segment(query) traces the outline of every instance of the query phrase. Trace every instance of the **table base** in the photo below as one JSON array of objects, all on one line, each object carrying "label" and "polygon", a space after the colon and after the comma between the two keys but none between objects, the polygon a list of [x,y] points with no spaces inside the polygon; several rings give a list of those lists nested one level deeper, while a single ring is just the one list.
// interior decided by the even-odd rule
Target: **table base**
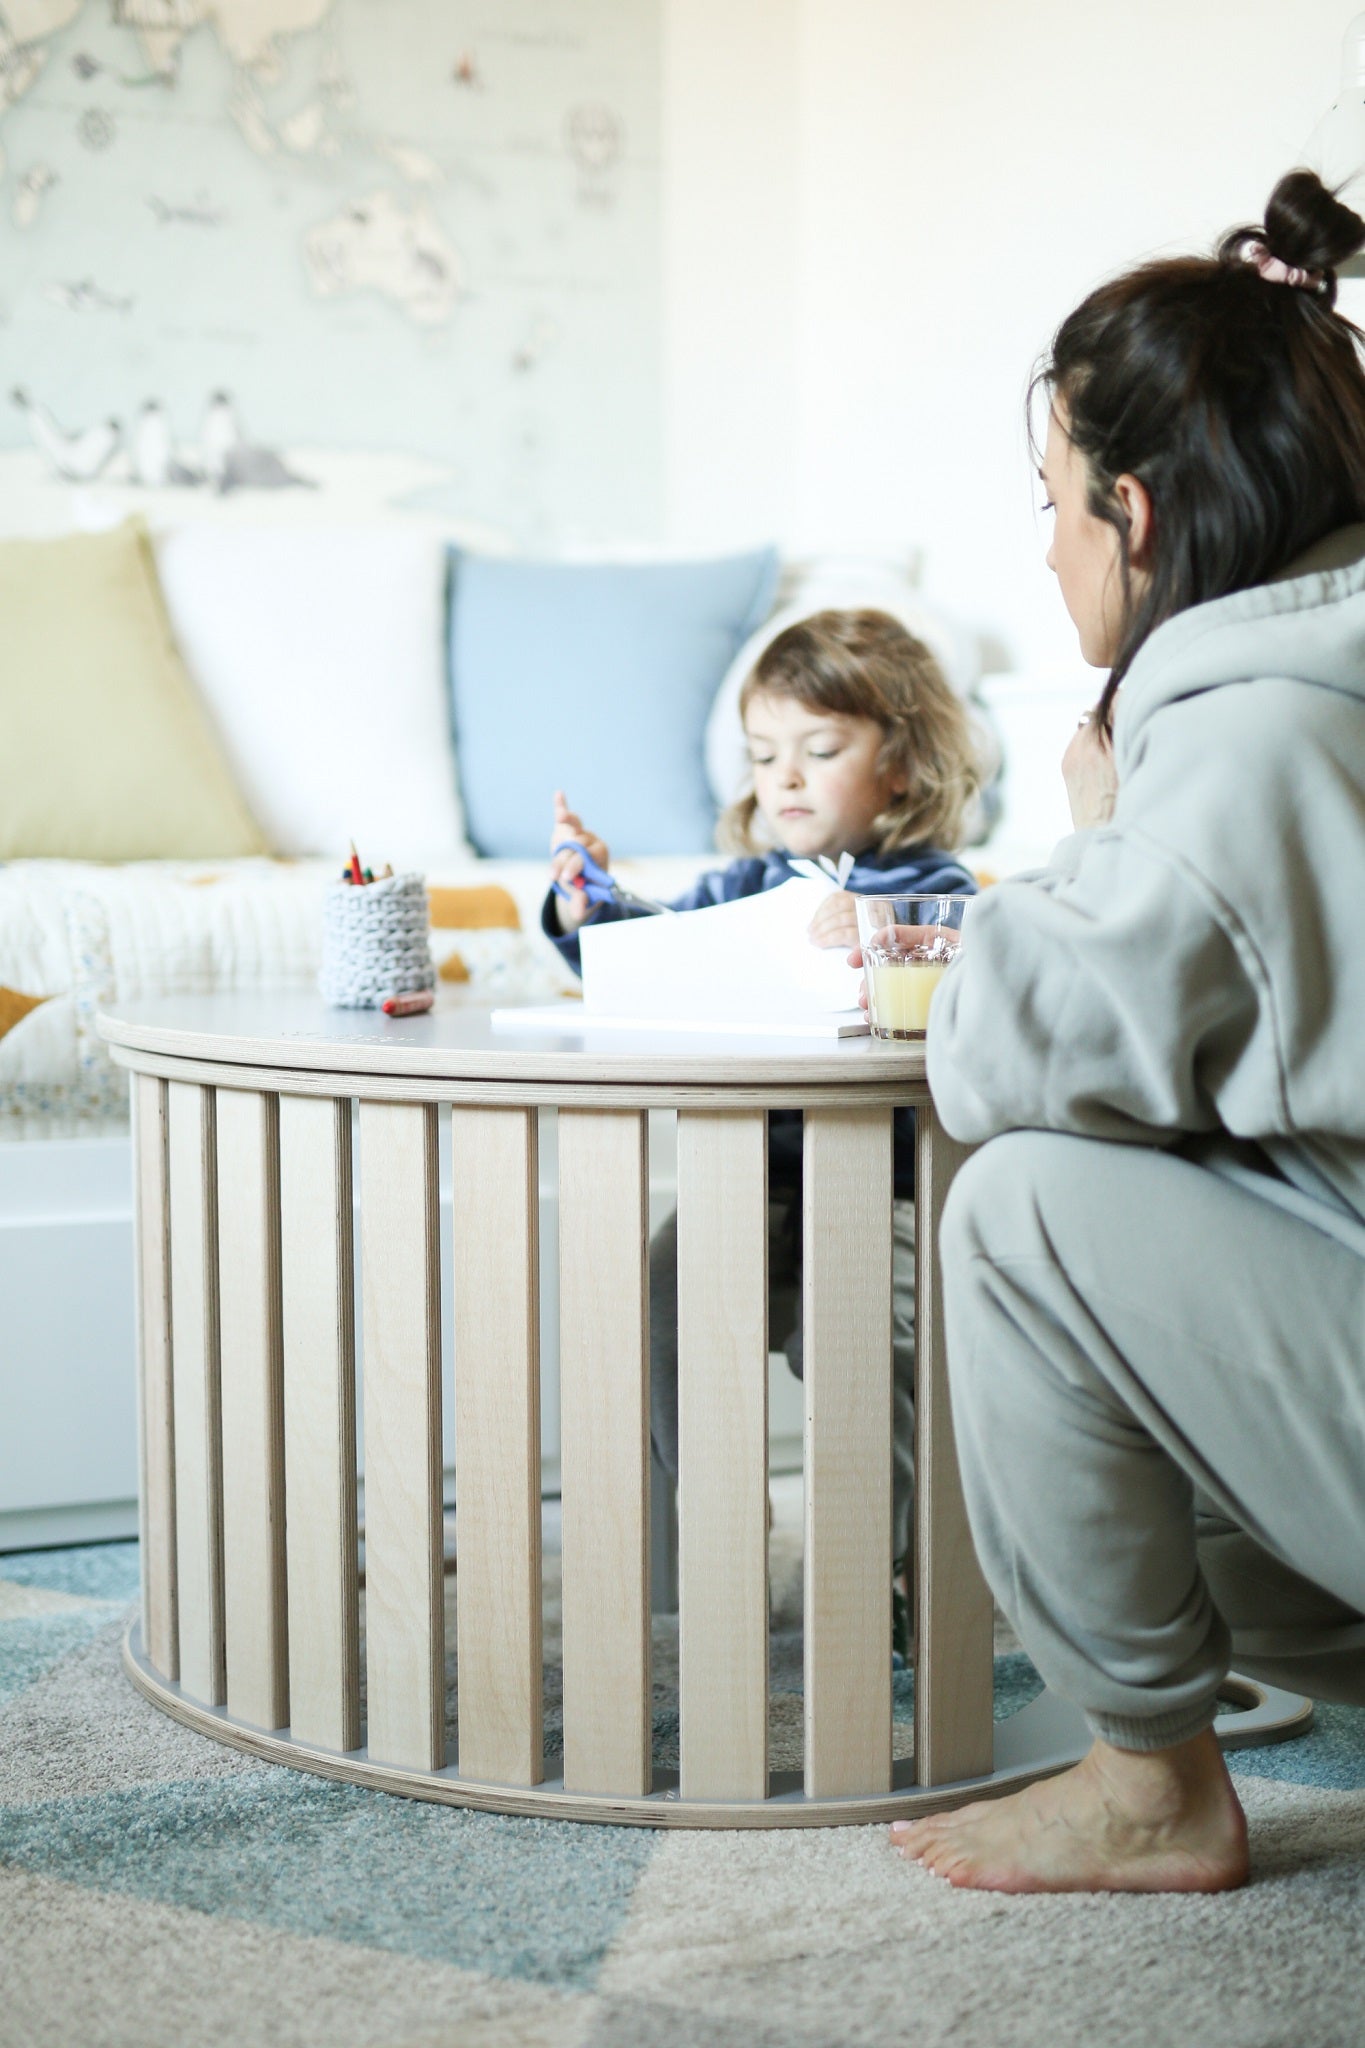
[{"label": "table base", "polygon": [[[607,1797],[569,1792],[553,1777],[534,1787],[501,1786],[461,1778],[455,1765],[423,1773],[370,1761],[364,1747],[343,1754],[295,1742],[287,1732],[262,1730],[191,1699],[154,1669],[143,1651],[140,1624],[134,1619],[124,1636],[123,1664],[131,1683],[157,1708],[198,1733],[269,1762],[399,1796],[519,1816],[651,1827],[731,1828],[865,1825],[948,1809],[1010,1792],[1073,1765],[1090,1746],[1089,1732],[1079,1710],[1047,1691],[995,1728],[995,1769],[987,1776],[927,1788],[913,1782],[914,1759],[897,1760],[890,1793],[842,1798],[812,1798],[804,1792],[800,1771],[771,1771],[769,1797],[762,1801],[681,1801],[676,1771],[656,1770],[654,1792],[639,1798]],[[1279,1742],[1308,1731],[1313,1705],[1306,1698],[1235,1675],[1226,1682],[1225,1692],[1237,1701],[1240,1710],[1220,1716],[1215,1729],[1225,1750]]]}]

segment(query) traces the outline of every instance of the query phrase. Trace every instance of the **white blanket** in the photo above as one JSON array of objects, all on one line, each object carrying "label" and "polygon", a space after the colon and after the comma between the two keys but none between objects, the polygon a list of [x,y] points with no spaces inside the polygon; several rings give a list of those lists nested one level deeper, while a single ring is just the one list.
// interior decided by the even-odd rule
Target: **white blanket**
[{"label": "white blanket", "polygon": [[[127,1082],[95,1032],[95,1016],[102,1007],[157,996],[234,990],[312,988],[318,971],[322,885],[334,871],[331,863],[255,860],[220,863],[149,862],[110,867],[63,861],[19,861],[0,866],[0,1139],[58,1135],[126,1114]],[[482,1005],[549,1001],[576,987],[574,977],[540,929],[540,912],[547,885],[546,865],[536,862],[472,862],[429,877],[431,885],[465,889],[497,884],[516,901],[522,929],[436,930],[432,943],[438,969],[457,951],[470,979],[447,984],[454,998]],[[622,864],[622,877],[645,892],[679,893],[705,864],[702,859],[659,859]],[[3,1030],[14,997],[43,999]]]}]

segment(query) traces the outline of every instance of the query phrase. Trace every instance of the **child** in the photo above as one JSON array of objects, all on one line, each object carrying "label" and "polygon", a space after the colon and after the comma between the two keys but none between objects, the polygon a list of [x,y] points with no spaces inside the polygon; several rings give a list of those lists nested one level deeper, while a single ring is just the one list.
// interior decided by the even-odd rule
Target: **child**
[{"label": "child", "polygon": [[[967,716],[927,648],[887,613],[861,610],[822,612],[785,630],[763,653],[740,694],[754,786],[721,819],[720,842],[741,857],[703,876],[672,908],[692,911],[777,887],[794,877],[791,857],[855,855],[847,889],[830,894],[811,923],[810,939],[824,948],[857,946],[855,895],[974,891],[973,877],[949,855],[980,777]],[[893,1545],[898,1572],[909,1548],[912,1499],[914,1295],[913,1111],[895,1116]],[[802,1134],[800,1112],[774,1112],[769,1118],[770,1320],[794,1372],[801,1373],[800,1287]],[[654,1452],[672,1480],[678,1479],[675,1216],[658,1231],[651,1247],[651,1403]],[[581,886],[582,856],[559,847],[572,837],[604,868],[608,849],[568,808],[562,793],[556,797],[551,876],[573,893],[567,898],[550,890],[542,926],[577,972],[582,925],[641,913],[613,904],[591,907]],[[897,1648],[905,1650],[905,1611],[897,1597]]]}]

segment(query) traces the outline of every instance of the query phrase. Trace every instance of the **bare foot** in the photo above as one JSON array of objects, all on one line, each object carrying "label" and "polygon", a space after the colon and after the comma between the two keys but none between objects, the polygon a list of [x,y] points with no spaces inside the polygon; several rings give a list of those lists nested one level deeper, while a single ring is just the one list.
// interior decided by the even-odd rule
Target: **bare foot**
[{"label": "bare foot", "polygon": [[892,1843],[902,1855],[957,1886],[1000,1891],[1219,1891],[1240,1886],[1249,1875],[1245,1818],[1214,1735],[1209,1730],[1181,1745],[1150,1753],[1120,1750],[1098,1740],[1079,1765],[1013,1795],[891,1826]]}]

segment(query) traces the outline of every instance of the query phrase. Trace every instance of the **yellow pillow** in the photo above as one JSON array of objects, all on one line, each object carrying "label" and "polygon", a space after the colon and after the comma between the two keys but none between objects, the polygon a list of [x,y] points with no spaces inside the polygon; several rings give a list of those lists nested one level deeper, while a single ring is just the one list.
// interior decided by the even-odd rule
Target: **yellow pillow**
[{"label": "yellow pillow", "polygon": [[499,929],[521,930],[521,923],[516,901],[506,889],[495,883],[463,888],[435,886],[428,889],[429,910],[432,927],[437,930],[458,929],[468,930]]},{"label": "yellow pillow", "polygon": [[59,857],[104,861],[165,857],[216,858],[268,851],[230,772],[177,651],[158,583],[151,541],[140,521],[130,520],[111,532],[54,539],[0,541],[0,858]]}]

